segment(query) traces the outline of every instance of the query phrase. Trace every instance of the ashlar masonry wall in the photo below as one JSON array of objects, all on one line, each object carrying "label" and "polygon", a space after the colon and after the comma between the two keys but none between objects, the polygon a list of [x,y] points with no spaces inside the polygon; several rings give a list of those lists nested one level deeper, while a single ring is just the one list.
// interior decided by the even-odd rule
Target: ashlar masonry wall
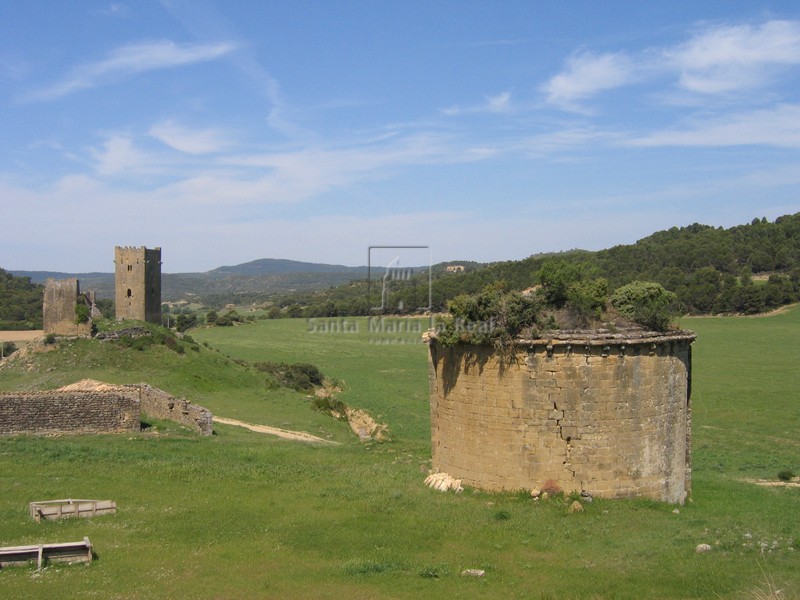
[{"label": "ashlar masonry wall", "polygon": [[0,393],[0,435],[35,434],[115,433],[140,430],[140,403],[137,394],[124,392],[72,392],[50,391],[30,393]]},{"label": "ashlar masonry wall", "polygon": [[683,331],[665,335],[641,332],[636,337],[614,334],[563,335],[558,339],[519,341],[515,361],[501,360],[490,347],[469,345],[446,347],[431,338],[429,359],[433,467],[475,487],[491,490],[558,488],[566,492],[579,491],[606,498],[642,497],[682,504],[691,488],[690,442],[691,434],[690,386],[692,333]]}]

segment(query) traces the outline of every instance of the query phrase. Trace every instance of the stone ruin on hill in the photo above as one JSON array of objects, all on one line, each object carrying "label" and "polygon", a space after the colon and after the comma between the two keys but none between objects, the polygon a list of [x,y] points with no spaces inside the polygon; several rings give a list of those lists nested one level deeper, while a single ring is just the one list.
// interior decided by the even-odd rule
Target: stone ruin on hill
[{"label": "stone ruin on hill", "polygon": [[683,504],[691,488],[691,344],[696,336],[687,330],[662,333],[638,330],[615,333],[600,331],[561,332],[546,339],[517,340],[511,363],[496,354],[491,346],[467,344],[443,345],[432,335],[429,341],[429,370],[433,468],[470,486],[490,490],[548,489],[583,493],[605,498],[640,497]]},{"label": "stone ruin on hill", "polygon": [[51,278],[46,281],[43,303],[43,329],[45,334],[50,334],[67,336],[90,337],[92,333],[92,319],[100,316],[100,312],[95,305],[95,292],[81,293],[79,280],[75,278],[56,280]]},{"label": "stone ruin on hill", "polygon": [[187,400],[176,398],[164,391],[145,384],[115,385],[88,380],[84,380],[61,388],[40,392],[10,392],[0,393],[0,435],[16,435],[21,434],[52,435],[88,433],[116,433],[139,430],[141,426],[141,415],[145,414],[152,418],[173,421],[203,435],[213,434],[212,413],[204,407],[196,405]]},{"label": "stone ruin on hill", "polygon": [[[145,247],[115,247],[115,303],[117,320],[131,319],[161,324],[161,247],[149,249]],[[92,336],[92,319],[102,316],[96,305],[95,291],[81,293],[79,280],[74,277],[62,280],[48,279],[45,287],[43,305],[43,333],[66,336],[87,337]]]}]

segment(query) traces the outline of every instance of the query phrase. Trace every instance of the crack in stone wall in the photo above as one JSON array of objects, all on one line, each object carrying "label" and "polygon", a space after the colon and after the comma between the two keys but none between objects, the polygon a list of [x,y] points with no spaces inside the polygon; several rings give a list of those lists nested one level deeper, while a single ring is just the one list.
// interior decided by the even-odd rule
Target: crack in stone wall
[{"label": "crack in stone wall", "polygon": [[495,490],[540,488],[549,480],[565,491],[587,492],[600,497],[645,497],[682,503],[691,488],[689,378],[691,333],[682,331],[670,336],[644,336],[640,339],[524,341],[518,348],[516,364],[502,364],[488,347],[465,346],[443,347],[433,338],[430,343],[430,384],[433,467],[461,479],[467,485]]}]

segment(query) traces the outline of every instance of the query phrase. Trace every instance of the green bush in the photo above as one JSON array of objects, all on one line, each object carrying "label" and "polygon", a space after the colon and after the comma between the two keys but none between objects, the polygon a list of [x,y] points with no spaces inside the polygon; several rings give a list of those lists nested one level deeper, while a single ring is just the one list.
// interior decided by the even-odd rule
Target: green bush
[{"label": "green bush", "polygon": [[296,363],[290,364],[284,363],[262,362],[257,362],[252,365],[260,371],[268,373],[274,377],[281,385],[300,391],[308,391],[323,384],[324,378],[323,374],[315,365],[307,363]]},{"label": "green bush", "polygon": [[75,323],[80,324],[87,323],[90,318],[90,309],[87,305],[82,303],[77,303],[75,309]]},{"label": "green bush", "polygon": [[347,420],[347,406],[341,400],[330,397],[315,397],[312,403],[312,407],[316,410],[343,420]]},{"label": "green bush", "polygon": [[570,315],[575,321],[577,325],[586,326],[590,324],[592,320],[600,320],[608,298],[608,282],[603,277],[589,281],[579,281],[572,284],[566,289],[566,307]]},{"label": "green bush", "polygon": [[777,476],[780,481],[787,482],[791,481],[796,475],[791,469],[785,469],[778,472]]},{"label": "green bush", "polygon": [[16,352],[18,348],[14,342],[9,341],[0,343],[0,357],[7,357]]},{"label": "green bush", "polygon": [[612,305],[625,317],[642,326],[658,331],[667,331],[676,315],[676,295],[664,289],[660,284],[653,282],[634,281],[617,289],[611,298]]},{"label": "green bush", "polygon": [[543,264],[537,275],[542,287],[542,292],[547,304],[555,308],[562,308],[567,302],[569,298],[568,290],[583,279],[584,268],[579,264],[558,260],[560,261],[549,261]]},{"label": "green bush", "polygon": [[504,292],[504,283],[488,285],[480,294],[470,295],[459,295],[449,303],[449,315],[438,329],[437,336],[440,342],[445,345],[452,345],[460,343],[491,344],[500,352],[510,351],[514,340],[522,334],[536,335],[540,314],[540,306],[538,302],[517,292]]},{"label": "green bush", "polygon": [[189,329],[198,325],[198,319],[195,313],[182,313],[178,315],[176,322],[176,327],[177,331],[181,332],[185,332]]}]

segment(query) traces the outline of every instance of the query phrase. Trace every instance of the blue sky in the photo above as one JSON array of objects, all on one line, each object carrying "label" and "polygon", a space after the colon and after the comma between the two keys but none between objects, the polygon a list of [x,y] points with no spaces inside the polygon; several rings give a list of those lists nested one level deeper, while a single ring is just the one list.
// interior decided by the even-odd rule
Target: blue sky
[{"label": "blue sky", "polygon": [[114,245],[161,246],[165,272],[201,271],[267,257],[353,265],[366,263],[369,245],[430,245],[433,260],[504,260],[573,248],[598,249],[632,242],[660,229],[697,222],[724,227],[800,211],[800,5],[796,2],[595,2],[392,0],[33,2],[11,0],[0,4],[0,268],[111,272]]}]

